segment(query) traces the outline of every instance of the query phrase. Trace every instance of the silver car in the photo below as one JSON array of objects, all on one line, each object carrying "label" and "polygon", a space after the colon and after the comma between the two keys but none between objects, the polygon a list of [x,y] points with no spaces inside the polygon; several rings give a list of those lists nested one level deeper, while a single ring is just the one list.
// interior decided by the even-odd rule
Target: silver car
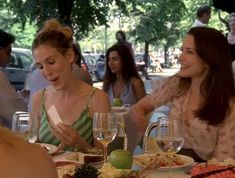
[{"label": "silver car", "polygon": [[16,48],[12,48],[11,58],[9,63],[6,68],[6,73],[10,82],[15,88],[17,90],[21,91],[24,87],[24,83],[28,73],[30,72],[30,67],[33,61],[33,58],[32,53],[30,49]]}]

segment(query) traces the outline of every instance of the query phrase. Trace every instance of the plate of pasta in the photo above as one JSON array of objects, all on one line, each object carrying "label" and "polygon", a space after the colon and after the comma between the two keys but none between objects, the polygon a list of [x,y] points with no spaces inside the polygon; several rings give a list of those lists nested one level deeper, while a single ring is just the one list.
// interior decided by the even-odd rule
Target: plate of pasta
[{"label": "plate of pasta", "polygon": [[[159,162],[159,169],[168,169],[170,165],[171,164],[173,169],[183,168],[192,165],[194,162],[194,160],[190,157],[182,155],[176,154],[172,154],[170,158],[168,154],[161,153],[158,153],[154,154],[144,154],[133,156],[134,164],[135,165],[138,167],[142,167],[143,168],[148,166],[152,162],[157,159]],[[172,160],[172,163],[169,161]]]}]

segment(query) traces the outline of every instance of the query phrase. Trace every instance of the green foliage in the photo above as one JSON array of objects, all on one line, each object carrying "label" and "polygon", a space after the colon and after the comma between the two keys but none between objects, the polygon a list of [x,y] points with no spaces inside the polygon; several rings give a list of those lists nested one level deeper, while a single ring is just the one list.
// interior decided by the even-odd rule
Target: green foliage
[{"label": "green foliage", "polygon": [[[196,16],[196,11],[199,6],[203,4],[211,4],[211,0],[131,0],[48,0],[16,0],[12,1],[8,0],[0,0],[0,27],[16,35],[16,45],[21,46],[30,47],[36,30],[47,18],[59,18],[65,21],[65,23],[71,22],[76,36],[78,40],[85,39],[81,42],[83,49],[92,48],[97,50],[95,51],[105,51],[105,49],[115,43],[115,32],[120,29],[124,30],[127,34],[129,40],[132,42],[136,41],[143,46],[145,41],[149,42],[153,46],[165,46],[172,47],[181,45],[182,38],[191,26]],[[212,8],[212,17],[208,25],[208,26],[216,28],[224,32],[227,32],[226,26],[218,19],[219,11]],[[65,8],[67,3],[73,3],[73,7],[71,13],[71,18],[66,20],[66,15],[59,13],[58,7],[58,2],[63,2]],[[220,12],[220,14],[226,22],[229,14],[225,12]],[[107,31],[105,31],[105,26],[107,27]]]},{"label": "green foliage", "polygon": [[138,12],[142,12],[138,25],[136,27],[135,31],[134,31],[138,41],[142,42],[146,41],[152,44],[161,43],[159,42],[164,43],[169,45],[173,45],[177,40],[177,37],[178,39],[180,32],[179,25],[181,18],[184,14],[184,4],[182,1],[168,0],[162,1],[146,0],[141,3],[139,3],[142,8]]},{"label": "green foliage", "polygon": [[[36,23],[39,28],[44,21],[50,18],[58,18],[63,22],[74,28],[74,31],[77,37],[80,38],[87,36],[89,31],[93,30],[95,27],[107,24],[107,17],[109,10],[110,5],[114,5],[118,6],[121,12],[125,14],[127,13],[125,6],[126,0],[63,0],[17,0],[12,1],[6,0],[0,0],[4,2],[0,6],[1,7],[6,8],[12,12],[14,17],[12,24],[17,23],[22,24],[23,29],[25,26],[28,19],[32,23]],[[67,9],[72,5],[71,11]],[[61,7],[58,3],[62,3]],[[60,9],[57,8],[60,7]]]}]

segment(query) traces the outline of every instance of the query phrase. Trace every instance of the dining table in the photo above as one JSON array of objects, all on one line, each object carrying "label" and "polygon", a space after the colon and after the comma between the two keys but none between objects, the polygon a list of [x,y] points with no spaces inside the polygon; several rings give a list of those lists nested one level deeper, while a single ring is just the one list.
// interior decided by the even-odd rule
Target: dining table
[{"label": "dining table", "polygon": [[[140,147],[138,138],[136,138],[137,133],[138,135],[138,131],[136,128],[135,124],[132,119],[131,121],[129,109],[128,107],[121,107],[117,108],[112,108],[112,111],[116,114],[116,118],[118,122],[124,129],[124,130],[119,128],[119,131],[117,137],[126,137],[127,141],[127,150],[133,153],[134,157],[135,156],[134,151],[138,144],[138,147]],[[160,169],[162,168],[151,171],[146,177],[147,178],[168,178],[168,169]],[[172,168],[172,177],[175,178],[191,178],[190,174],[186,174],[184,170],[191,166],[189,165],[188,167],[176,168]],[[56,155],[52,157],[54,161],[54,162],[63,161],[72,161],[67,159],[69,155],[75,154],[74,152],[66,151],[66,152]],[[156,143],[153,139],[149,138],[148,143],[147,149],[147,153],[154,153],[160,150],[156,150]],[[101,168],[103,164],[99,162],[97,163],[93,163],[92,165],[98,168]],[[151,117],[157,113],[152,112],[154,113],[151,113],[147,116],[149,120],[150,121],[151,121]],[[143,154],[143,152],[139,152],[138,154]],[[136,169],[134,165],[132,169]],[[114,139],[114,145],[116,144]],[[74,161],[78,163],[80,162]],[[83,164],[82,162],[79,164]]]},{"label": "dining table", "polygon": [[[168,170],[167,168],[161,169],[162,168],[151,171],[146,177],[147,178],[168,178]],[[190,166],[187,167],[177,168],[172,167],[172,178],[189,178],[191,177],[190,174],[186,174],[185,171],[185,170],[189,168]],[[54,162],[67,161],[72,161],[67,159],[68,157],[75,154],[74,152],[67,151],[65,152],[57,155],[52,157],[52,158]],[[93,163],[90,165],[97,167],[98,169],[102,167],[103,163],[101,162],[96,162],[98,163]],[[132,169],[136,170],[137,169],[139,169],[137,165],[137,168],[134,164],[132,168]],[[79,162],[75,161],[73,162],[79,163]],[[84,164],[82,163],[80,161],[80,165],[81,164]]]}]

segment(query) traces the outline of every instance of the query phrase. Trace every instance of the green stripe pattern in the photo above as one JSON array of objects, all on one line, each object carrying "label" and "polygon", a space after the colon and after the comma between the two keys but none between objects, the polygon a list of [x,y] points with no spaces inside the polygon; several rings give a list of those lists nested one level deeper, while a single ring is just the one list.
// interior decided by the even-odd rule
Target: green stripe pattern
[{"label": "green stripe pattern", "polygon": [[[93,118],[89,117],[89,107],[86,107],[84,111],[81,113],[80,118],[75,121],[72,126],[74,128],[78,131],[81,137],[91,145],[92,145],[93,141],[92,123],[92,119]],[[52,144],[57,146],[61,143],[60,142],[56,137],[54,137],[51,131],[52,129],[47,117],[44,107],[43,107],[41,120],[39,132],[39,138],[40,142],[45,143]],[[75,148],[67,147],[66,150],[72,150]]]}]

